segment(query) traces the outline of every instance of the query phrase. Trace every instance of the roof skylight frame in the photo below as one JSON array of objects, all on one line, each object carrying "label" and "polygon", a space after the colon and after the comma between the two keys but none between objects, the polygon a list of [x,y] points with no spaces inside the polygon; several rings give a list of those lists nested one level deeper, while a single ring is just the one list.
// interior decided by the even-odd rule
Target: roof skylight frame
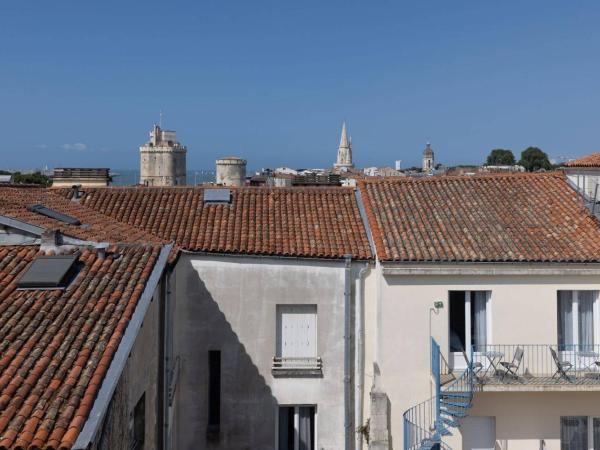
[{"label": "roof skylight frame", "polygon": [[204,203],[211,204],[226,204],[231,203],[232,198],[232,194],[231,189],[225,188],[213,188],[209,189],[204,189],[203,194],[203,199]]},{"label": "roof skylight frame", "polygon": [[79,226],[81,225],[81,221],[76,218],[47,207],[42,204],[35,204],[27,207],[28,211],[32,212],[66,223],[70,225]]},{"label": "roof skylight frame", "polygon": [[45,255],[37,256],[26,270],[17,281],[16,285],[18,289],[62,289],[66,287],[72,278],[78,258],[77,254],[73,255]]}]

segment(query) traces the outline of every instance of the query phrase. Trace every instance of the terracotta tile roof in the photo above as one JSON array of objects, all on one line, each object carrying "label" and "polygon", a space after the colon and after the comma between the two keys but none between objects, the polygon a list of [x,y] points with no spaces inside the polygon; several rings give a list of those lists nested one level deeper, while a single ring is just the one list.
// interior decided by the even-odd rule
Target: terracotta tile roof
[{"label": "terracotta tile roof", "polygon": [[[165,241],[152,234],[116,221],[94,210],[69,200],[57,190],[47,189],[36,187],[0,187],[0,214],[44,228],[60,230],[64,234],[81,239],[101,242],[122,243],[160,243]],[[83,225],[72,225],[29,211],[27,207],[35,204],[42,204],[47,207],[79,219]]]},{"label": "terracotta tile roof", "polygon": [[0,246],[0,449],[68,449],[72,447],[89,414],[100,386],[157,259],[161,247],[137,245],[112,246],[104,259],[100,259],[94,249],[84,249],[79,253],[80,271],[74,280],[63,290],[17,290],[15,283],[39,252],[39,247],[27,246]]},{"label": "terracotta tile roof", "polygon": [[[86,188],[81,204],[129,225],[146,231],[166,240],[174,240],[179,247],[189,250],[208,252],[328,258],[340,258],[345,254],[351,254],[358,259],[369,259],[371,255],[366,231],[362,222],[353,189],[340,187],[282,188],[245,187],[232,189],[232,200],[230,204],[205,204],[203,200],[204,187],[151,188],[137,187]],[[69,196],[71,190],[63,190],[62,195]]]},{"label": "terracotta tile roof", "polygon": [[600,152],[596,152],[574,160],[570,161],[565,164],[566,167],[600,167]]},{"label": "terracotta tile roof", "polygon": [[552,172],[543,174],[502,174],[468,177],[436,177],[425,179],[400,178],[362,181],[360,185],[378,255],[381,260],[394,261],[514,262],[523,261],[570,262],[600,262],[600,234],[598,222],[580,202],[575,191],[571,189],[562,173]]}]

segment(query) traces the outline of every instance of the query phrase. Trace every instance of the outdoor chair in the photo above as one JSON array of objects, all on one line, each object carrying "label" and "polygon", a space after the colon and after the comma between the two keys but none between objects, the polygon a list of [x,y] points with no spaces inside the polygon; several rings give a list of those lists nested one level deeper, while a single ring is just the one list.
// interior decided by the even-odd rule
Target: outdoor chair
[{"label": "outdoor chair", "polygon": [[475,377],[478,381],[483,381],[483,378],[480,373],[481,372],[483,368],[483,364],[480,362],[470,361],[465,350],[466,349],[462,349],[463,356],[467,365],[468,368],[471,363],[471,368]]},{"label": "outdoor chair", "polygon": [[524,352],[523,348],[519,346],[515,350],[513,358],[511,362],[506,361],[502,361],[498,364],[503,368],[502,379],[507,375],[513,376],[517,381],[519,378],[518,371],[522,362]]},{"label": "outdoor chair", "polygon": [[573,368],[572,363],[565,361],[561,361],[558,356],[556,352],[552,347],[550,350],[551,354],[557,368],[555,372],[552,377],[553,381],[558,375],[558,379],[563,378],[569,382],[573,382],[572,381],[567,372],[568,372]]}]

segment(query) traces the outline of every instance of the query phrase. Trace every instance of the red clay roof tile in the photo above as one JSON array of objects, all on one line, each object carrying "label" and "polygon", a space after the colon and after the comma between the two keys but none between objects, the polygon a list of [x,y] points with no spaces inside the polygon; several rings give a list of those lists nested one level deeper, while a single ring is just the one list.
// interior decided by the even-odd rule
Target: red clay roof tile
[{"label": "red clay roof tile", "polygon": [[541,174],[502,174],[468,177],[436,177],[420,179],[408,178],[366,180],[359,182],[378,256],[383,261],[517,262],[521,261],[568,262],[600,262],[600,234],[598,222],[582,204],[562,173],[553,172]]},{"label": "red clay roof tile", "polygon": [[[85,240],[115,243],[167,243],[167,241],[142,230],[117,221],[68,199],[57,190],[32,187],[0,187],[0,214],[34,225],[47,229],[56,229],[66,235]],[[79,219],[82,225],[71,225],[28,210],[27,207],[35,204],[41,204],[47,207]]]},{"label": "red clay roof tile", "polygon": [[[349,253],[360,260],[372,258],[365,229],[361,219],[353,189],[336,187],[302,188],[267,188],[255,187],[233,188],[231,204],[205,204],[203,199],[204,187],[155,188],[130,187],[87,188],[80,200],[81,205],[166,240],[175,241],[178,246],[187,250],[207,252],[330,258],[340,258]],[[59,191],[65,196],[71,195],[72,191],[67,189]]]},{"label": "red clay roof tile", "polygon": [[570,161],[565,164],[566,167],[600,167],[600,152],[596,152],[574,160]]},{"label": "red clay roof tile", "polygon": [[[94,250],[86,250],[78,256],[82,267],[75,279],[65,290],[16,290],[14,282],[28,266],[38,253],[38,247],[28,246],[0,247],[0,280],[10,280],[0,298],[0,448],[71,448],[86,420],[105,373],[155,263],[160,247],[149,245],[117,245],[111,247],[106,257],[101,260]],[[99,299],[110,298],[112,307],[98,307]]]}]

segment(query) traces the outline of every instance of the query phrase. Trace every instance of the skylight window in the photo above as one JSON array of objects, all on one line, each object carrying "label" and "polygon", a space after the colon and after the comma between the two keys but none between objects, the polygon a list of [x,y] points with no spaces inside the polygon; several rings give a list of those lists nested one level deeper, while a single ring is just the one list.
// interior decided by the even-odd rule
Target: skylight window
[{"label": "skylight window", "polygon": [[76,226],[81,225],[81,222],[76,218],[62,213],[52,209],[40,204],[35,204],[27,207],[28,210],[65,223]]},{"label": "skylight window", "polygon": [[216,189],[204,189],[204,202],[207,203],[231,203],[231,189],[226,189],[218,188]]},{"label": "skylight window", "polygon": [[77,255],[59,255],[57,256],[38,256],[29,267],[17,282],[17,288],[61,288],[66,286],[73,276],[75,263],[78,259]]}]

